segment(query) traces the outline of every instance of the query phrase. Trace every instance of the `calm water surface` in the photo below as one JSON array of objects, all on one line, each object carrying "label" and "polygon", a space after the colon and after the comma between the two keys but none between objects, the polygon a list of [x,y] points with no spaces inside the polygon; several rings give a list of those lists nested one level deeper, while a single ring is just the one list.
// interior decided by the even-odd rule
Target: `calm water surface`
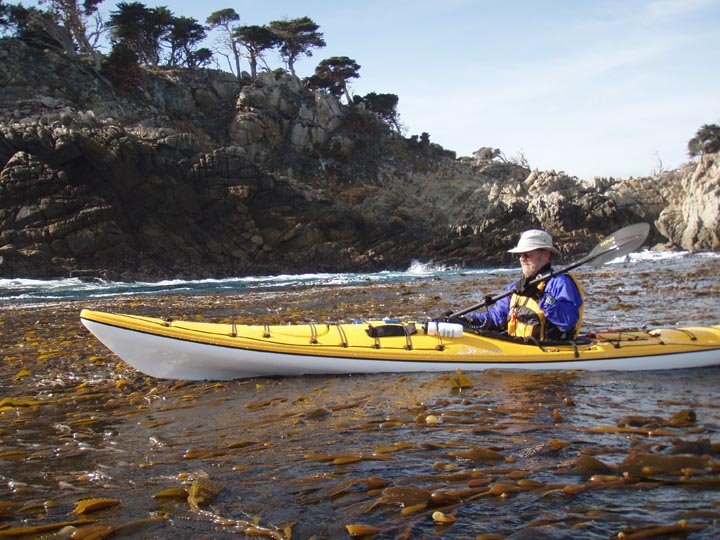
[{"label": "calm water surface", "polygon": [[[581,538],[720,537],[720,368],[633,373],[493,371],[467,374],[472,386],[458,390],[455,373],[284,378],[198,383],[153,380],[132,370],[97,343],[78,323],[81,307],[209,320],[239,319],[272,323],[402,316],[417,319],[474,303],[488,293],[499,293],[511,276],[507,270],[472,272],[440,270],[386,279],[297,281],[282,286],[163,289],[113,292],[101,284],[93,294],[66,291],[61,299],[43,298],[42,285],[25,286],[24,298],[6,291],[0,324],[0,538],[29,532],[28,527],[46,526],[42,537],[223,538],[263,535],[278,538],[348,538],[347,524],[374,527],[376,538]],[[586,327],[591,330],[720,324],[719,258],[705,255],[663,256],[577,271],[587,293]],[[87,513],[72,514],[79,500],[99,498]],[[432,517],[437,511],[455,522],[440,525]],[[181,488],[198,496],[192,505]]]}]

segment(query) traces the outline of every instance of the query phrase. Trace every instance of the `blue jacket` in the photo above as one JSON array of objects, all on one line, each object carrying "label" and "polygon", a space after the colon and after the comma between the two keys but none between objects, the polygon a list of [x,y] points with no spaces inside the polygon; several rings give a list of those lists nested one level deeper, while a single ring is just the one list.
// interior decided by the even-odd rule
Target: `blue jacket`
[{"label": "blue jacket", "polygon": [[[539,304],[549,322],[563,332],[568,332],[574,328],[578,322],[580,308],[583,304],[582,296],[572,278],[565,274],[559,274],[547,280],[546,286],[540,299]],[[470,312],[463,316],[474,325],[481,326],[485,329],[502,331],[507,329],[507,321],[510,310],[510,304],[511,294],[501,299],[488,309]],[[513,290],[520,280],[516,280],[505,289],[509,292]]]}]

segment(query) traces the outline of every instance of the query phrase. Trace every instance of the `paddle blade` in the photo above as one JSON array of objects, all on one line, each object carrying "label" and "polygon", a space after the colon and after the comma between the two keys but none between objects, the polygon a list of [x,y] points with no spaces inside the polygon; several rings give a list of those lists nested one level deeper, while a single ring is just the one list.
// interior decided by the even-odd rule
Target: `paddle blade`
[{"label": "paddle blade", "polygon": [[583,260],[595,266],[603,264],[615,258],[624,256],[636,250],[643,244],[649,233],[650,229],[650,225],[646,223],[638,223],[621,229],[610,235],[601,241]]}]

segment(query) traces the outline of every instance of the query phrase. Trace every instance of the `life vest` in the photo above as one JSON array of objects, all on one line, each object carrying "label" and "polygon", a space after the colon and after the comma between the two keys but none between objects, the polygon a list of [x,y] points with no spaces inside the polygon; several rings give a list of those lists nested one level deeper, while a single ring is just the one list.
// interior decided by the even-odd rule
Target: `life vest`
[{"label": "life vest", "polygon": [[[584,310],[584,303],[580,306],[578,320],[572,331],[564,332],[547,320],[546,315],[540,307],[539,301],[543,296],[547,281],[544,281],[537,286],[537,293],[526,296],[515,293],[511,296],[507,327],[509,336],[525,338],[533,338],[541,341],[548,340],[562,340],[575,338],[579,333],[581,328]],[[583,291],[580,285],[572,275],[568,274],[575,284],[581,297],[584,297]]]}]

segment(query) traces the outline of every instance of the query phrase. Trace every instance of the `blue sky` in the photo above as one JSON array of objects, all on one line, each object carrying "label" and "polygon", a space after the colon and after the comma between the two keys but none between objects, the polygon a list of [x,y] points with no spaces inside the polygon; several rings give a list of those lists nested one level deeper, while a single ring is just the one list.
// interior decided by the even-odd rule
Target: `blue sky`
[{"label": "blue sky", "polygon": [[[332,56],[349,56],[361,65],[360,78],[352,81],[351,93],[384,92],[398,94],[400,118],[409,135],[429,132],[431,140],[463,156],[483,146],[500,148],[508,158],[524,154],[532,168],[562,170],[585,179],[595,176],[646,176],[659,168],[672,169],[687,161],[687,142],[703,123],[720,123],[720,0],[428,0],[373,0],[342,2],[335,0],[233,0],[181,1],[145,1],[146,6],[166,5],[175,15],[192,16],[202,22],[215,10],[231,7],[239,13],[241,24],[264,24],[277,19],[309,16],[318,24],[328,46],[298,61],[295,68],[300,76],[310,75],[319,61]],[[281,67],[280,58],[269,57],[271,67]],[[109,0],[104,9],[113,9],[116,2]]]}]

